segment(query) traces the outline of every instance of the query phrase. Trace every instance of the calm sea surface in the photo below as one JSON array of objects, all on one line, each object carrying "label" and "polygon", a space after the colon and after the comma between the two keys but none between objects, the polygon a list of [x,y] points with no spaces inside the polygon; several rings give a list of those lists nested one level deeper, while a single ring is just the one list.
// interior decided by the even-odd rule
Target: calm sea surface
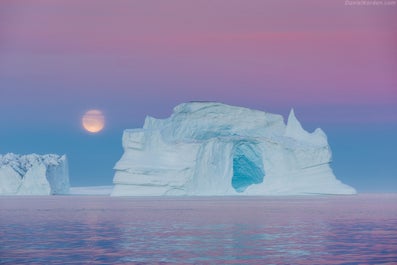
[{"label": "calm sea surface", "polygon": [[284,197],[203,197],[159,198],[118,198],[85,196],[19,197],[0,197],[0,264],[268,264],[397,264],[397,194],[365,194],[354,196],[306,196]]}]

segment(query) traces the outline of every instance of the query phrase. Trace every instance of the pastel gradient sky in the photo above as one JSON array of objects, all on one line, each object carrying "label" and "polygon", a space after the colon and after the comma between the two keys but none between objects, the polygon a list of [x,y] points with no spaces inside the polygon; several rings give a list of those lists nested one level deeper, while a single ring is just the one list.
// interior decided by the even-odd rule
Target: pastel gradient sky
[{"label": "pastel gradient sky", "polygon": [[[122,154],[121,137],[123,129],[141,127],[146,115],[162,118],[168,116],[176,104],[193,100],[210,100],[278,113],[286,116],[292,106],[305,128],[311,131],[319,126],[327,133],[334,157],[332,166],[338,178],[362,191],[397,191],[396,141],[397,129],[397,3],[377,6],[365,5],[346,5],[344,0],[316,1],[234,0],[166,1],[38,0],[30,1],[6,0],[0,2],[0,153],[66,153],[69,158],[71,185],[110,185],[113,177],[112,167]],[[106,115],[107,127],[99,135],[90,135],[83,131],[80,124],[80,116],[90,108],[102,109]]]}]

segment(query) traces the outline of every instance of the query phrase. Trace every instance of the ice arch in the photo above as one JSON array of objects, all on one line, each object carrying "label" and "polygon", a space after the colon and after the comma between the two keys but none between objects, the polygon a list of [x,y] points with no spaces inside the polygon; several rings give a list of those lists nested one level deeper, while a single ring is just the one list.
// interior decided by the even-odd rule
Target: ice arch
[{"label": "ice arch", "polygon": [[232,187],[238,192],[242,192],[249,186],[253,184],[257,184],[262,183],[264,178],[265,172],[263,166],[263,161],[262,156],[256,145],[256,144],[244,141],[236,143],[233,149],[233,168]]}]

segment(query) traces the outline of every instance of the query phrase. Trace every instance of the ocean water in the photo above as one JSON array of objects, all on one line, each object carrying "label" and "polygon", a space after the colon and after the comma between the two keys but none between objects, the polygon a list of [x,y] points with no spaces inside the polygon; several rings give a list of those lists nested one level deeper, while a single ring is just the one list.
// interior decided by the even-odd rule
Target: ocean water
[{"label": "ocean water", "polygon": [[101,196],[4,197],[0,197],[0,264],[397,264],[397,194],[364,194],[355,196],[302,196],[280,197],[227,197],[117,198]]}]

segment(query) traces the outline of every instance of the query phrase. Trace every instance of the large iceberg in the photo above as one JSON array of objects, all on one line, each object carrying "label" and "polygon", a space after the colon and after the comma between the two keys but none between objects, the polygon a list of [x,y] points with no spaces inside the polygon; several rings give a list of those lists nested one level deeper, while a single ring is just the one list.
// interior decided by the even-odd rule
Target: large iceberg
[{"label": "large iceberg", "polygon": [[338,181],[330,168],[331,152],[325,133],[319,128],[312,133],[305,131],[291,109],[286,125],[281,115],[213,102],[190,102],[176,106],[171,117],[164,119],[146,118],[143,128],[125,130],[122,139],[124,153],[115,166],[115,170],[113,196],[148,196],[171,195],[280,195],[303,194],[356,194],[355,189]]},{"label": "large iceberg", "polygon": [[65,155],[61,156],[53,154],[41,155],[34,154],[26,155],[19,155],[11,153],[4,155],[0,155],[0,195],[43,195],[66,194],[69,192],[70,183],[69,182],[67,159]]}]

